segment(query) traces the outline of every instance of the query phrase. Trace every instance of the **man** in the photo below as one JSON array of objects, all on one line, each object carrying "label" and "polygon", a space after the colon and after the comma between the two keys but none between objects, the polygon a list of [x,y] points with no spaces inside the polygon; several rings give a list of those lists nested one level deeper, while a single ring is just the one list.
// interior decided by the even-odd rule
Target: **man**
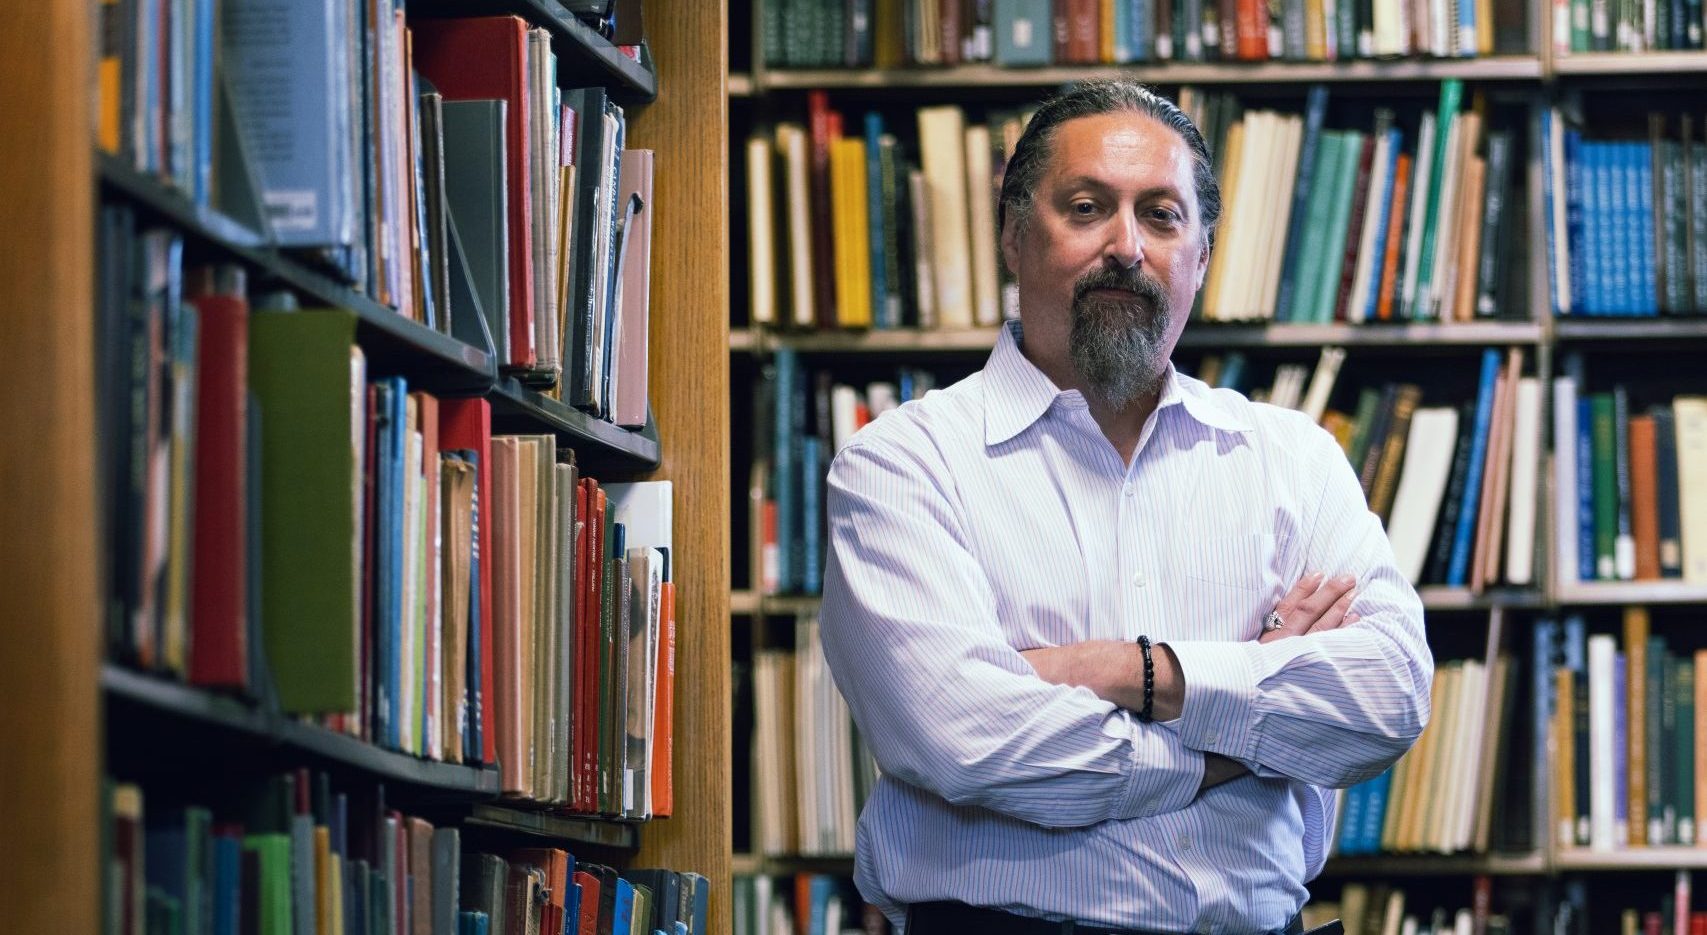
[{"label": "man", "polygon": [[1201,134],[1173,104],[1129,82],[1092,82],[1065,93],[1039,109],[1010,159],[1001,197],[1001,249],[1019,284],[1021,321],[1006,326],[983,372],[873,422],[839,453],[829,475],[830,558],[822,613],[824,653],[884,774],[860,820],[856,877],[863,894],[914,935],[954,932],[1296,932],[1307,881],[1320,872],[1334,827],[1334,790],[1380,774],[1414,742],[1427,720],[1432,669],[1419,605],[1337,444],[1299,413],[1257,404],[1176,373],[1168,361],[1205,274],[1220,199]]}]

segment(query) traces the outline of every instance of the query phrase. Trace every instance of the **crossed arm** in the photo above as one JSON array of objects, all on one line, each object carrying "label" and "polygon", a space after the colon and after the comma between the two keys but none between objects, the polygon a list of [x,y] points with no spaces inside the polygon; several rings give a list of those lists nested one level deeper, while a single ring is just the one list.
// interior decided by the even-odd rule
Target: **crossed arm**
[{"label": "crossed arm", "polygon": [[1138,650],[1124,643],[1090,643],[1022,653],[1008,644],[997,624],[995,593],[970,551],[952,503],[930,471],[903,454],[856,443],[839,455],[830,477],[830,559],[822,617],[825,654],[857,721],[886,773],[957,804],[982,807],[1045,826],[1076,826],[1169,812],[1185,807],[1205,788],[1248,771],[1325,786],[1346,786],[1378,773],[1407,749],[1426,721],[1431,670],[1415,594],[1392,567],[1391,550],[1341,456],[1303,554],[1316,567],[1348,571],[1358,583],[1301,581],[1287,614],[1294,627],[1247,643],[1172,641],[1157,648],[1157,717],[1172,723],[1141,723],[1129,712],[1142,704]]}]

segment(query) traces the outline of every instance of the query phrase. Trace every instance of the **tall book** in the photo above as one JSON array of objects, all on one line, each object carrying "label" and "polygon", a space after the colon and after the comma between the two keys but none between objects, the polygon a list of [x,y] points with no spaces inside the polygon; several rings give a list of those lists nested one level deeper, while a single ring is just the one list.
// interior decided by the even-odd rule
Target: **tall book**
[{"label": "tall book", "polygon": [[964,112],[957,106],[922,107],[917,114],[927,200],[931,219],[930,255],[934,282],[934,303],[939,327],[954,329],[971,328],[975,322],[970,233],[966,182]]}]

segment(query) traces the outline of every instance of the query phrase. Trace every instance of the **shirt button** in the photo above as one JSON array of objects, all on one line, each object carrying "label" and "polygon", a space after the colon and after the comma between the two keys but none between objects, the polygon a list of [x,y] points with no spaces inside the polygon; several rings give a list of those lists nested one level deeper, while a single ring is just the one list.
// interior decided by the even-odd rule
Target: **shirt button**
[{"label": "shirt button", "polygon": [[1219,732],[1213,729],[1206,732],[1204,736],[1205,742],[1213,744],[1218,742],[1220,738]]},{"label": "shirt button", "polygon": [[1135,487],[1129,483],[1123,486],[1123,495],[1129,498],[1135,496]]},{"label": "shirt button", "polygon": [[1136,573],[1133,577],[1132,582],[1135,587],[1141,588],[1146,587],[1148,582],[1146,576],[1142,573]]}]

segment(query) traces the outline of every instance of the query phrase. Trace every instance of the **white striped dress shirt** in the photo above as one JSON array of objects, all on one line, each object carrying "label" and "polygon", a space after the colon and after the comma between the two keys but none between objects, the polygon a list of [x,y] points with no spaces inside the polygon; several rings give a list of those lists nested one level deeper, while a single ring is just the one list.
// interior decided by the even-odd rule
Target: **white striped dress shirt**
[{"label": "white striped dress shirt", "polygon": [[[1020,323],[1011,322],[981,372],[871,422],[836,456],[828,479],[829,560],[821,619],[825,657],[884,774],[859,821],[856,881],[864,895],[898,922],[908,903],[949,899],[1031,915],[1169,932],[1261,933],[1284,926],[1307,899],[1304,884],[1321,870],[1334,826],[1333,791],[1379,774],[1409,748],[1427,721],[1432,670],[1419,598],[1394,565],[1390,546],[1344,455],[1329,435],[1296,412],[1259,404],[1170,371],[1128,467],[1095,423],[1080,392],[1060,390],[1020,352]],[[1019,651],[1095,639],[1133,640],[1142,633],[1173,648],[1188,686],[1180,719],[1147,725],[1083,688],[1050,685],[1037,677]],[[1314,570],[1357,576],[1359,623],[1335,631],[1257,643],[1262,621],[1293,583]],[[1255,772],[1198,795],[1206,751],[1232,757]]]}]

